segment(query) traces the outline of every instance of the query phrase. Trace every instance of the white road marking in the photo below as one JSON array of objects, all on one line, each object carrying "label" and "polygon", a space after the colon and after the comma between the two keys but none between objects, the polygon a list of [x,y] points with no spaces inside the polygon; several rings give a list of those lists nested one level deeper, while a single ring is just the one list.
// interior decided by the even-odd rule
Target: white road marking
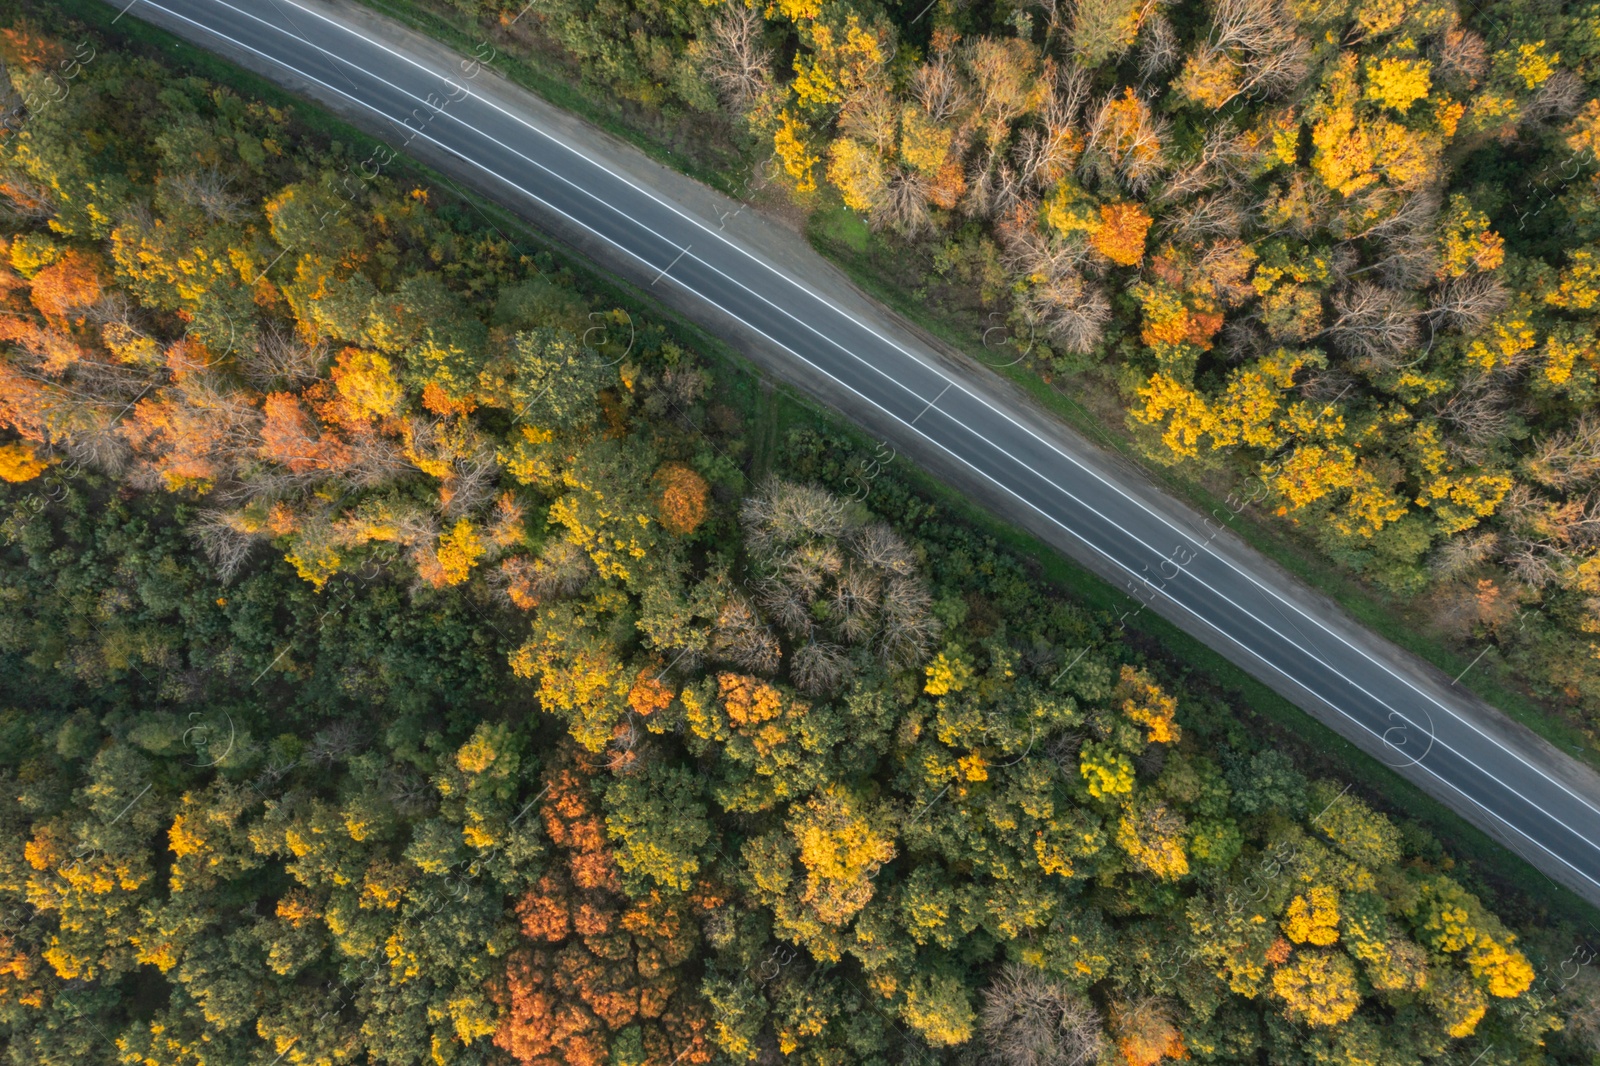
[{"label": "white road marking", "polygon": [[660,272],[654,280],[650,283],[650,287],[654,287],[657,282],[668,273],[672,267],[686,255],[691,246],[685,246],[673,260],[665,267]]},{"label": "white road marking", "polygon": [[907,424],[913,426],[925,414],[934,407],[937,403],[952,386],[947,383],[945,387],[933,400],[928,401],[927,405]]}]

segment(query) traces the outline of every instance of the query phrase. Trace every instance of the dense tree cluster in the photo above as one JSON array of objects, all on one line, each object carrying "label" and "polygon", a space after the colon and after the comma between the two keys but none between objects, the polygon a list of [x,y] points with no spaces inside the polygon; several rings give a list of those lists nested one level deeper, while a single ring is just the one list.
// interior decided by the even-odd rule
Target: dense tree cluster
[{"label": "dense tree cluster", "polygon": [[1206,467],[1221,458],[1259,482],[1268,506],[1309,531],[1328,556],[1406,597],[1427,592],[1446,638],[1494,645],[1540,694],[1568,704],[1594,736],[1600,699],[1600,486],[1596,329],[1600,19],[1592,5],[1439,0],[1006,0],[898,5],[869,0],[669,2],[453,0],[456,8],[507,24],[501,38],[564,53],[594,83],[650,109],[697,114],[729,108],[735,128],[803,200],[822,188],[887,237],[890,258],[922,265],[895,275],[908,289],[977,289],[979,330],[1029,339],[1023,356],[1045,376],[1097,366],[1126,400],[1130,427],[1157,461]]},{"label": "dense tree cluster", "polygon": [[[1417,825],[1402,825],[1281,750],[1297,750],[1034,577],[1027,565],[885,473],[857,500],[866,460],[847,442],[811,428],[789,430],[767,470],[750,458],[738,403],[666,329],[606,305],[547,253],[529,256],[429,189],[340,169],[353,156],[276,109],[105,43],[75,82],[74,109],[42,109],[0,129],[0,190],[5,200],[0,485],[0,1055],[19,1064],[498,1063],[658,1066],[720,1062],[1138,1064],[1175,1060],[1374,1064],[1582,1062],[1600,1050],[1593,981],[1567,929],[1502,921],[1491,889]],[[0,36],[11,79],[23,85],[63,52],[58,36],[17,23]],[[1108,259],[1148,239],[1141,209],[1098,205]],[[877,47],[861,24],[827,35],[814,37],[842,65]],[[1215,77],[1256,78],[1248,49],[1219,36]],[[812,94],[851,84],[840,68],[808,67]],[[1133,121],[1137,97],[1118,96],[1107,122]],[[1100,49],[1136,31],[1110,19]]]}]

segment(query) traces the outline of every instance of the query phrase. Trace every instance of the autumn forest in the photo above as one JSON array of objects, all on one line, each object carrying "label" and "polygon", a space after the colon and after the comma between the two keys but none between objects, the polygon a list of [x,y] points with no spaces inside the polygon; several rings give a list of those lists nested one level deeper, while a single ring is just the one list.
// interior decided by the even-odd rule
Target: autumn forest
[{"label": "autumn forest", "polygon": [[1446,643],[1489,649],[1506,674],[1600,746],[1600,502],[1597,222],[1600,217],[1600,5],[1522,0],[928,0],[774,0],[773,4],[573,0],[365,0],[377,7],[456,12],[475,18],[496,47],[564,69],[653,131],[716,168],[730,155],[749,160],[801,210],[817,212],[836,252],[873,248],[858,274],[889,277],[906,305],[960,308],[949,324],[985,359],[1073,395],[1089,390],[1121,407],[1135,449],[1148,459],[1262,499],[1307,553],[1417,611]]},{"label": "autumn forest", "polygon": [[[1043,574],[1039,561],[970,519],[822,413],[786,409],[698,333],[330,119],[49,7],[11,1],[0,16],[0,782],[0,1055],[17,1066],[327,1064],[1154,1066],[1162,1061],[1365,1066],[1588,1064],[1600,1060],[1600,971],[1582,925],[1345,772],[1338,760]],[[772,153],[796,202],[833,195],[908,259],[975,288],[1041,337],[1028,373],[1102,375],[1124,388],[1130,430],[1164,462],[1229,461],[1264,478],[1284,516],[1319,526],[1338,565],[1455,606],[1464,628],[1498,633],[1531,687],[1600,707],[1600,382],[1597,164],[1600,9],[1497,3],[1489,15],[1439,0],[931,5],[926,12],[816,0],[740,3],[549,0],[510,36],[662,120],[707,122],[731,145]],[[1550,190],[1522,227],[1501,182],[1512,165]],[[1537,604],[1540,621],[1510,634],[1518,605]]]}]

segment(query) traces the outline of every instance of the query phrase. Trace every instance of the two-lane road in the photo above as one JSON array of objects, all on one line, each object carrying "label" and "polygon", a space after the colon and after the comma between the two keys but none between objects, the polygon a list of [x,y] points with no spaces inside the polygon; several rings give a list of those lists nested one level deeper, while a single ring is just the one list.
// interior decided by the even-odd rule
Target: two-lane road
[{"label": "two-lane road", "polygon": [[127,14],[147,19],[333,106],[401,151],[412,152],[556,233],[751,353],[761,364],[823,399],[991,509],[1038,534],[1226,655],[1593,903],[1600,904],[1600,776],[1501,715],[1432,669],[1371,634],[1222,528],[1161,493],[1138,474],[1034,409],[994,375],[955,359],[856,293],[798,242],[737,205],[655,164],[431,42],[374,15],[317,0],[135,0]]}]

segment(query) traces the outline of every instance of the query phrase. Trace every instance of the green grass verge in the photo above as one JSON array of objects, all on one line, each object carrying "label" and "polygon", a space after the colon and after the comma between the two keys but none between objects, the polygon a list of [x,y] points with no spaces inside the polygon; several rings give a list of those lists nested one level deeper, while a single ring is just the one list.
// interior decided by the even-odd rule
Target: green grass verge
[{"label": "green grass verge", "polygon": [[[1448,843],[1449,852],[1471,866],[1476,880],[1500,893],[1513,893],[1530,907],[1518,919],[1527,922],[1555,919],[1600,925],[1600,911],[1549,880],[1518,855],[1505,848],[1208,647],[1150,612],[1132,617],[1129,638],[1166,663],[1182,663],[1189,686],[1221,695],[1249,726],[1267,728],[1309,770],[1347,778],[1380,807],[1419,823]],[[584,289],[619,305],[646,308],[651,317],[666,323],[709,361],[716,375],[719,399],[738,410],[752,429],[752,470],[771,468],[788,428],[801,425],[826,427],[870,452],[874,443],[854,427],[788,386],[773,386],[747,358],[634,287],[599,268],[498,205],[460,190],[451,180],[423,165],[406,159],[396,166],[427,182],[445,184],[485,222],[528,251],[548,251],[581,278]],[[128,18],[111,25],[115,12],[95,0],[60,0],[60,9],[96,29],[119,35],[130,44],[157,52],[168,62],[240,92],[292,110],[312,128],[348,144],[369,148],[379,142],[327,112],[230,63],[150,25]],[[942,506],[949,515],[994,538],[1002,546],[1034,562],[1040,578],[1061,595],[1113,617],[1130,602],[1122,593],[1032,536],[971,505],[964,497],[921,471],[901,465],[894,475]]]}]

